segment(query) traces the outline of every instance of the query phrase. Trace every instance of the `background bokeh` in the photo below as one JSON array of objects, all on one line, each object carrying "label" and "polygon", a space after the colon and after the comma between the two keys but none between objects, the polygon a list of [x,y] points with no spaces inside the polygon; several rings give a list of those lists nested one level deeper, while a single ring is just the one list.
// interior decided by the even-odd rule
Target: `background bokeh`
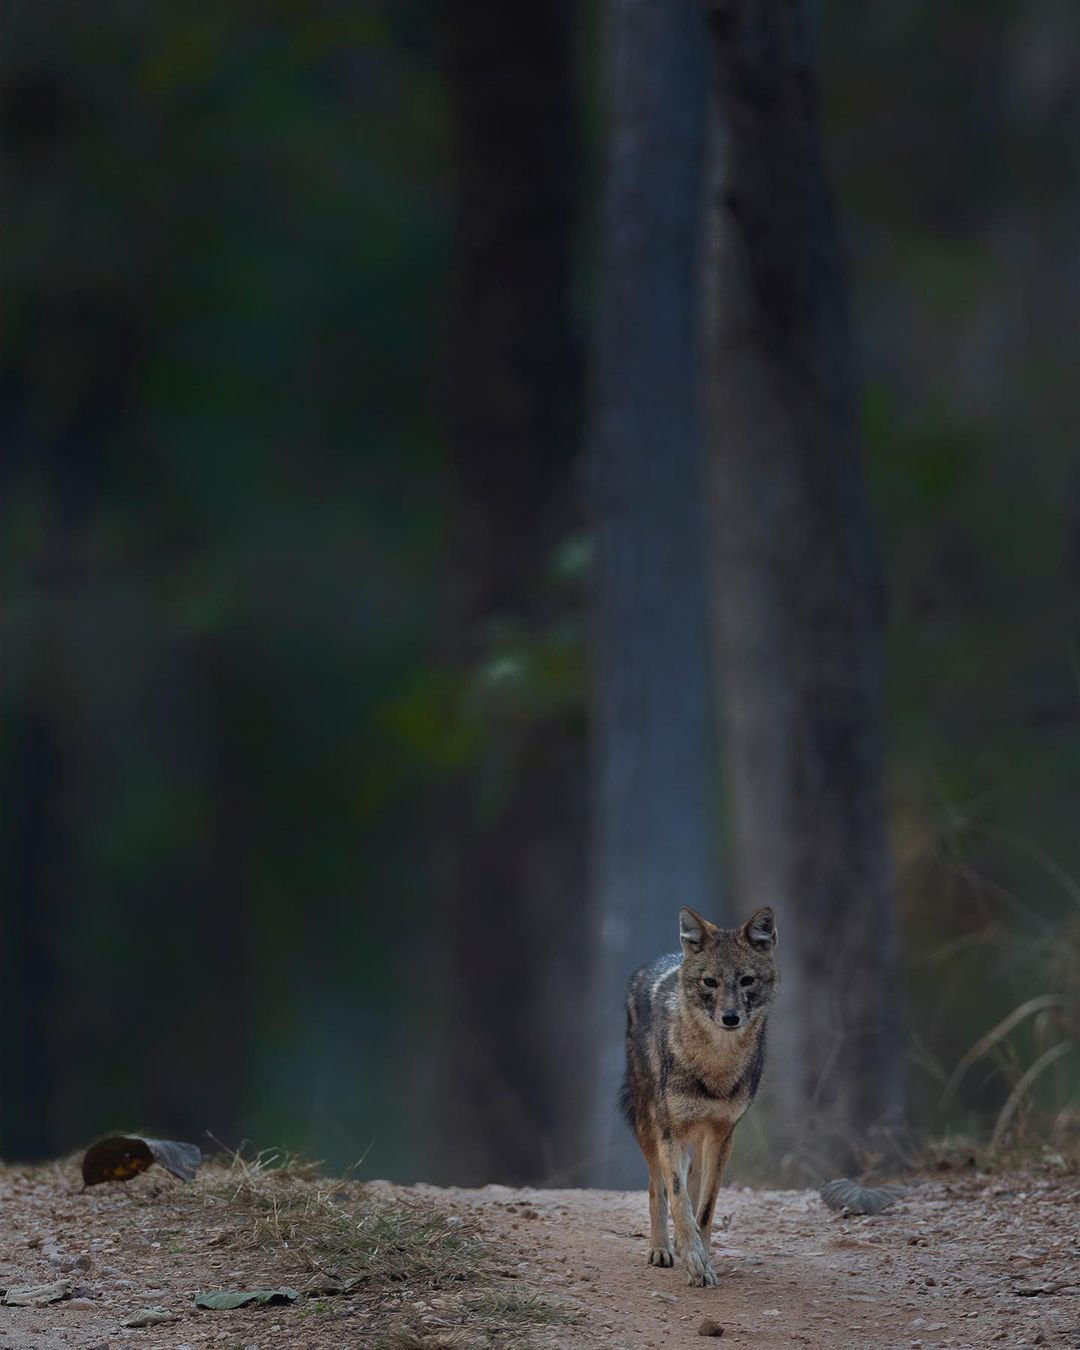
[{"label": "background bokeh", "polygon": [[[454,631],[463,524],[446,441],[462,315],[455,303],[458,159],[445,22],[426,4],[22,2],[5,5],[0,70],[3,211],[0,436],[0,1157],[47,1157],[119,1124],[182,1137],[285,1143],[343,1167],[367,1151],[367,1172],[412,1179],[428,1169],[430,1112],[422,1103],[448,1005],[430,935],[445,919],[440,852],[459,782],[521,726],[553,718],[577,773],[587,729],[583,604],[590,541],[578,518],[551,504],[540,638],[506,627],[465,652]],[[938,1106],[944,1080],[966,1049],[1015,1005],[1052,987],[1080,948],[1080,644],[1080,381],[1080,12],[1066,0],[898,0],[857,8],[826,0],[819,26],[826,147],[851,263],[867,467],[890,593],[887,784],[901,905],[912,1112],[925,1132],[970,1129],[1000,1105],[1010,1065],[973,1075],[947,1112]],[[566,199],[574,207],[570,337],[584,349],[590,332],[598,171],[597,14],[582,5],[576,27]],[[548,753],[521,735],[488,784],[497,799],[526,756]],[[1075,1057],[1053,1084],[1055,1109],[1077,1100]],[[555,935],[570,948],[587,941],[584,927]]]}]

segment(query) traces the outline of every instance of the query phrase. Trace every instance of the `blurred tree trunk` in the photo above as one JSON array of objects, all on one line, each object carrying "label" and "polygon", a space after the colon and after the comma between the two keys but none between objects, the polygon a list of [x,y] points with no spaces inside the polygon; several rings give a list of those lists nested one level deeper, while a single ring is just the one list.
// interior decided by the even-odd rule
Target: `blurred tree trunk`
[{"label": "blurred tree trunk", "polygon": [[867,1131],[896,1121],[903,1097],[892,885],[882,782],[881,654],[883,619],[882,583],[862,477],[846,281],[819,140],[815,81],[806,13],[795,0],[712,0],[710,9],[720,129],[720,184],[714,200],[715,285],[711,359],[712,451],[717,519],[721,648],[733,806],[737,889],[742,906],[769,902],[778,906],[784,988],[775,1022],[773,1067],[768,1079],[775,1142],[817,1168],[846,1165]]},{"label": "blurred tree trunk", "polygon": [[[0,1026],[4,1026],[5,1066],[0,1092],[0,1158],[29,1161],[51,1156],[73,1144],[65,1087],[81,1068],[73,1043],[85,1020],[69,937],[79,902],[82,860],[74,843],[81,827],[80,792],[85,766],[70,635],[77,613],[71,599],[85,570],[77,540],[99,496],[104,459],[97,446],[84,443],[76,417],[60,423],[51,434],[32,436],[25,373],[6,370],[0,380],[0,487],[3,507],[14,497],[20,474],[32,464],[40,476],[38,505],[44,527],[24,583],[32,578],[22,599],[23,625],[9,630],[13,638],[0,689],[0,1001]],[[45,307],[39,333],[77,343],[89,306],[64,296]]]},{"label": "blurred tree trunk", "polygon": [[532,1182],[566,1172],[580,1152],[578,1088],[574,1072],[581,976],[573,955],[584,914],[584,751],[580,709],[546,708],[533,661],[558,606],[548,576],[553,550],[571,526],[580,401],[580,362],[573,336],[570,297],[576,198],[576,138],[573,64],[576,6],[569,0],[509,6],[502,0],[445,0],[442,35],[456,135],[455,278],[447,361],[452,496],[445,650],[459,684],[458,714],[471,718],[480,740],[468,771],[454,780],[438,805],[442,843],[433,956],[439,978],[440,1049],[430,1088],[435,1124],[431,1161],[435,1176],[462,1181]]},{"label": "blurred tree trunk", "polygon": [[604,46],[607,68],[608,160],[601,243],[601,296],[595,338],[591,450],[593,526],[597,549],[593,595],[593,894],[597,919],[591,987],[596,1001],[588,1180],[597,1185],[641,1185],[641,1157],[614,1108],[623,1059],[623,993],[635,966],[677,946],[677,912],[684,903],[720,920],[715,864],[717,750],[711,658],[711,607],[705,531],[700,351],[703,172],[708,101],[707,29],[699,0],[610,0]]},{"label": "blurred tree trunk", "polygon": [[4,809],[0,830],[0,871],[5,879],[0,904],[0,1013],[5,1029],[5,1067],[0,1092],[0,1160],[36,1160],[54,1153],[63,1142],[54,1131],[54,1088],[61,1056],[56,1011],[62,981],[56,955],[58,856],[57,840],[62,837],[62,759],[53,724],[34,709],[4,709],[6,730],[0,766],[0,803]]}]

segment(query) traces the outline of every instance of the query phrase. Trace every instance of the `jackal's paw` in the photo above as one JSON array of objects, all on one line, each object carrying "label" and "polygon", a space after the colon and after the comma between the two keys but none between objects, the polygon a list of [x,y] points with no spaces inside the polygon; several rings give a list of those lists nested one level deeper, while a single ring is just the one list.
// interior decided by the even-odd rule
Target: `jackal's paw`
[{"label": "jackal's paw", "polygon": [[673,1266],[674,1262],[674,1258],[672,1253],[667,1247],[651,1247],[648,1254],[647,1264],[658,1267],[669,1268]]},{"label": "jackal's paw", "polygon": [[683,1260],[687,1271],[688,1285],[702,1287],[716,1287],[719,1282],[715,1271],[703,1246],[698,1245],[691,1248],[683,1254]]}]

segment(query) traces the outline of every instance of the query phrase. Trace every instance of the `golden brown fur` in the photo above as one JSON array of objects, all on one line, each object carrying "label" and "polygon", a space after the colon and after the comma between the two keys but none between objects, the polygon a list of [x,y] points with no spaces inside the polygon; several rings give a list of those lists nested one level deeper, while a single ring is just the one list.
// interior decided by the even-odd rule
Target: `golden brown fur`
[{"label": "golden brown fur", "polygon": [[622,1104],[649,1167],[650,1227],[649,1264],[663,1266],[674,1264],[668,1238],[668,1207],[673,1221],[676,1251],[686,1267],[690,1284],[714,1285],[717,1279],[708,1254],[716,1197],[729,1156],[734,1128],[756,1094],[764,1063],[766,1020],[778,980],[775,963],[776,927],[771,909],[760,909],[740,929],[722,930],[686,907],[680,912],[681,955],[666,956],[638,970],[631,979],[627,1000],[627,1068]]}]

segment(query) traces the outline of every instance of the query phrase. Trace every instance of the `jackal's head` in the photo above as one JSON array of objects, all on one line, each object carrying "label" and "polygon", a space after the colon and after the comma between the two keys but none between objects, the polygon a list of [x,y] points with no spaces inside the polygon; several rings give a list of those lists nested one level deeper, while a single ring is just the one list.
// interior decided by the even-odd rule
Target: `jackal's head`
[{"label": "jackal's head", "polygon": [[690,909],[685,906],[680,913],[680,938],[684,957],[678,976],[685,1005],[705,1015],[720,1027],[733,1031],[764,1014],[772,1002],[777,983],[775,956],[777,930],[772,908],[759,908],[741,928],[721,929]]}]

